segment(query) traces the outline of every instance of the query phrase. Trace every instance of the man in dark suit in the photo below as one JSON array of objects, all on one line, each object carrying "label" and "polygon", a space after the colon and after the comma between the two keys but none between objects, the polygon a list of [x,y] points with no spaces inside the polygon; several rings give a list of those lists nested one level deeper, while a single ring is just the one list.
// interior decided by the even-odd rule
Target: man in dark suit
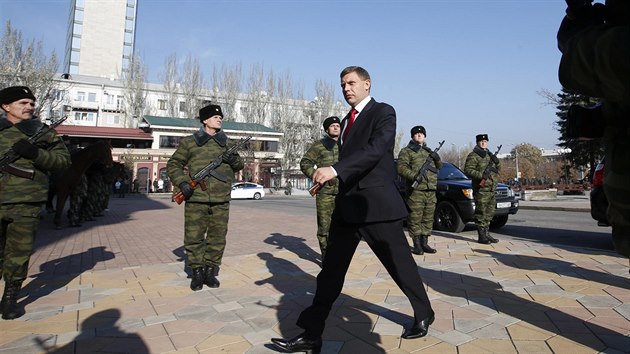
[{"label": "man in dark suit", "polygon": [[365,240],[411,303],[415,319],[413,325],[404,331],[401,337],[407,339],[422,337],[427,334],[429,326],[434,321],[434,313],[413,259],[403,229],[403,220],[407,215],[405,204],[396,187],[393,151],[396,132],[396,111],[388,104],[375,102],[370,96],[371,79],[368,72],[361,67],[353,66],[344,69],[340,76],[344,97],[353,110],[343,119],[341,138],[337,141],[340,145],[339,160],[331,166],[318,168],[313,175],[313,181],[321,185],[334,178],[339,178],[339,189],[330,227],[327,254],[317,279],[317,289],[312,305],[303,311],[296,324],[306,331],[291,339],[272,338],[272,342],[277,346],[290,352],[308,352],[319,353],[326,319],[334,302],[340,295],[348,268],[360,239]]}]

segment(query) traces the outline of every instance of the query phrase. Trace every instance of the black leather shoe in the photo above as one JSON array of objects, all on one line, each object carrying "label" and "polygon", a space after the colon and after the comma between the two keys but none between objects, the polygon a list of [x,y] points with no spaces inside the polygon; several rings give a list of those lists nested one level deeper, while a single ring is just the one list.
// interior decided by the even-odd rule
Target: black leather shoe
[{"label": "black leather shoe", "polygon": [[274,345],[281,349],[292,353],[299,352],[304,352],[308,354],[317,354],[321,352],[322,342],[321,336],[313,339],[305,337],[305,333],[302,333],[297,336],[291,339],[275,338],[270,339]]},{"label": "black leather shoe", "polygon": [[435,315],[433,314],[428,317],[424,319],[419,322],[415,322],[411,328],[405,330],[401,336],[404,339],[413,339],[423,337],[427,335],[429,329],[429,325],[433,323],[435,319]]}]

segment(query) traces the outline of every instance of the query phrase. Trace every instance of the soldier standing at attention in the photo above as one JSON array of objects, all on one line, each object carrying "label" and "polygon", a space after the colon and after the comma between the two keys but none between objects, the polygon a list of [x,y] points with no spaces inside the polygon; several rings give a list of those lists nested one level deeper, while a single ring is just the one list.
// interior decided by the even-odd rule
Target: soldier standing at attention
[{"label": "soldier standing at attention", "polygon": [[[480,134],[476,136],[476,145],[471,153],[467,156],[464,169],[465,174],[472,179],[473,195],[475,203],[475,210],[474,215],[478,233],[478,242],[484,244],[496,243],[499,241],[489,234],[489,226],[496,209],[496,188],[499,180],[500,162],[496,155],[492,154],[487,148],[489,139],[487,134]],[[495,167],[486,173],[486,168],[491,161]]]},{"label": "soldier standing at attention", "polygon": [[203,126],[192,135],[182,139],[177,149],[167,163],[167,170],[169,178],[176,184],[186,198],[185,208],[184,245],[188,259],[188,264],[192,269],[192,278],[190,287],[194,291],[201,290],[204,284],[214,289],[221,285],[217,278],[226,243],[226,238],[229,215],[229,207],[231,188],[235,173],[244,167],[243,159],[236,153],[224,157],[223,162],[215,171],[228,179],[224,182],[211,176],[204,181],[207,187],[205,191],[200,188],[193,188],[190,183],[191,177],[184,173],[184,166],[193,175],[208,165],[215,158],[228,149],[228,139],[222,128],[223,115],[219,105],[209,105],[199,110],[199,118]]},{"label": "soldier standing at attention", "polygon": [[[413,253],[419,255],[426,253],[434,253],[438,252],[427,244],[433,225],[435,208],[437,201],[436,193],[437,183],[437,171],[443,166],[440,156],[426,145],[426,129],[422,126],[416,126],[411,129],[411,140],[408,145],[401,150],[398,156],[397,169],[398,174],[406,180],[406,201],[410,211],[407,222],[409,233],[413,241]],[[433,160],[433,167],[426,170],[425,174],[415,189],[410,188],[420,169],[429,157]]]},{"label": "soldier standing at attention", "polygon": [[[0,106],[5,115],[0,117],[0,153],[4,156],[10,149],[20,157],[12,164],[21,169],[34,171],[34,177],[30,179],[14,175],[8,170],[0,171],[0,260],[1,276],[5,281],[4,291],[0,305],[3,319],[9,320],[21,317],[24,313],[23,309],[18,308],[17,301],[22,284],[27,275],[28,265],[33,249],[42,204],[46,203],[49,185],[48,171],[61,170],[70,166],[70,155],[62,141],[55,131],[49,128],[38,119],[34,117],[35,97],[30,89],[24,86],[14,86],[0,90]],[[41,129],[43,133],[37,140],[31,143],[27,139]]]},{"label": "soldier standing at attention", "polygon": [[[312,145],[305,154],[300,162],[300,166],[301,170],[308,178],[312,178],[316,168],[330,166],[337,162],[339,157],[339,150],[337,142],[341,129],[339,117],[332,116],[324,120],[323,127],[327,135],[323,138]],[[325,256],[328,242],[328,234],[331,218],[335,203],[335,198],[338,192],[338,186],[337,179],[332,179],[324,184],[316,196],[317,220],[318,227],[317,232],[317,236],[321,252],[322,262]]]}]

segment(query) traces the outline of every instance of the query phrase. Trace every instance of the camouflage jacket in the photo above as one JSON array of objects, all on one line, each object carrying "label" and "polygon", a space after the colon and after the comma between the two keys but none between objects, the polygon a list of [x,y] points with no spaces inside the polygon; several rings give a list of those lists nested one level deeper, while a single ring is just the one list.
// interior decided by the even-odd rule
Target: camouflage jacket
[{"label": "camouflage jacket", "polygon": [[[328,136],[326,136],[320,140],[315,142],[308,150],[301,159],[300,164],[301,171],[309,178],[312,178],[316,168],[332,166],[339,158],[339,149],[337,141]],[[338,191],[338,179],[332,179],[325,184],[318,193],[336,195]]]},{"label": "camouflage jacket", "polygon": [[486,180],[484,187],[481,187],[480,183],[483,177],[483,173],[490,162],[492,153],[486,149],[482,149],[477,146],[476,145],[472,152],[467,156],[464,168],[464,172],[468,177],[472,179],[473,192],[482,191],[495,191],[499,180],[499,173],[501,166],[500,161],[495,166],[497,172],[491,172],[491,178]]},{"label": "camouflage jacket", "polygon": [[[213,136],[207,134],[202,128],[192,135],[186,137],[181,140],[178,147],[169,160],[167,164],[167,173],[174,186],[178,186],[183,182],[190,182],[192,176],[208,165],[212,160],[225,151],[228,147],[228,138],[222,130]],[[205,183],[208,189],[204,192],[199,185],[196,187],[193,194],[187,201],[189,202],[208,203],[217,203],[230,201],[231,186],[234,181],[234,174],[244,167],[243,159],[239,157],[233,165],[223,163],[215,170],[227,177],[227,181],[223,182],[213,177],[206,178]],[[190,176],[187,176],[184,172],[185,165],[188,169]]]},{"label": "camouflage jacket", "polygon": [[0,118],[0,152],[3,156],[19,139],[27,139],[43,127],[45,133],[34,143],[39,149],[38,157],[33,160],[20,158],[12,164],[18,167],[35,171],[33,179],[18,177],[6,172],[0,172],[0,203],[5,204],[28,203],[40,203],[46,201],[49,187],[49,179],[48,172],[62,170],[68,167],[71,162],[69,152],[55,131],[49,128],[36,117],[13,125],[3,114]]},{"label": "camouflage jacket", "polygon": [[421,145],[411,140],[408,145],[401,150],[398,156],[397,169],[398,174],[406,180],[408,194],[414,191],[436,190],[437,184],[437,172],[442,166],[442,160],[437,161],[431,160],[431,166],[435,171],[428,169],[425,174],[425,178],[422,179],[416,188],[412,191],[411,186],[420,169],[427,159],[432,150],[426,146],[426,144]]}]

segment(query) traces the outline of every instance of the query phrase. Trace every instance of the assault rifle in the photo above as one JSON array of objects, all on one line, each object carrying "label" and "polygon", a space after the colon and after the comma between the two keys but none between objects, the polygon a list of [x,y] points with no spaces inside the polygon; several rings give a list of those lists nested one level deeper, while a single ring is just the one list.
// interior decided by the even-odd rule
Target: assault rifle
[{"label": "assault rifle", "polygon": [[[491,158],[482,175],[482,179],[480,182],[480,186],[484,188],[486,181],[487,177],[484,176],[490,176],[491,171],[492,172],[498,172],[498,171],[494,165],[492,158]],[[498,154],[502,147],[502,145],[499,145],[494,155],[495,156]]]},{"label": "assault rifle", "polygon": [[[0,160],[0,174],[4,172],[20,177],[29,179],[33,179],[35,174],[35,170],[15,166],[13,163],[18,160],[21,156],[15,152],[11,147],[2,157]],[[35,144],[40,137],[45,133],[46,124],[42,124],[42,126],[31,136],[27,140],[30,144]],[[64,121],[69,117],[65,116],[53,122],[48,128],[53,129],[60,125]]]},{"label": "assault rifle", "polygon": [[[218,171],[215,170],[223,163],[223,157],[231,155],[247,143],[252,137],[248,136],[247,138],[242,138],[239,142],[222,153],[213,159],[211,163],[210,163],[194,175],[190,184],[193,189],[198,185],[200,185],[202,190],[206,190],[207,188],[204,181],[207,177],[211,176],[223,182],[227,182],[227,177]],[[187,199],[181,191],[174,196],[175,201],[180,204]]]},{"label": "assault rifle", "polygon": [[[434,170],[431,166],[432,159],[429,155],[419,170],[412,183],[411,188],[411,189],[415,189],[419,184],[425,176],[427,170]],[[439,143],[439,145],[433,152],[437,153],[443,145],[445,141],[444,139],[443,141]],[[438,171],[433,171],[436,172]]]}]

